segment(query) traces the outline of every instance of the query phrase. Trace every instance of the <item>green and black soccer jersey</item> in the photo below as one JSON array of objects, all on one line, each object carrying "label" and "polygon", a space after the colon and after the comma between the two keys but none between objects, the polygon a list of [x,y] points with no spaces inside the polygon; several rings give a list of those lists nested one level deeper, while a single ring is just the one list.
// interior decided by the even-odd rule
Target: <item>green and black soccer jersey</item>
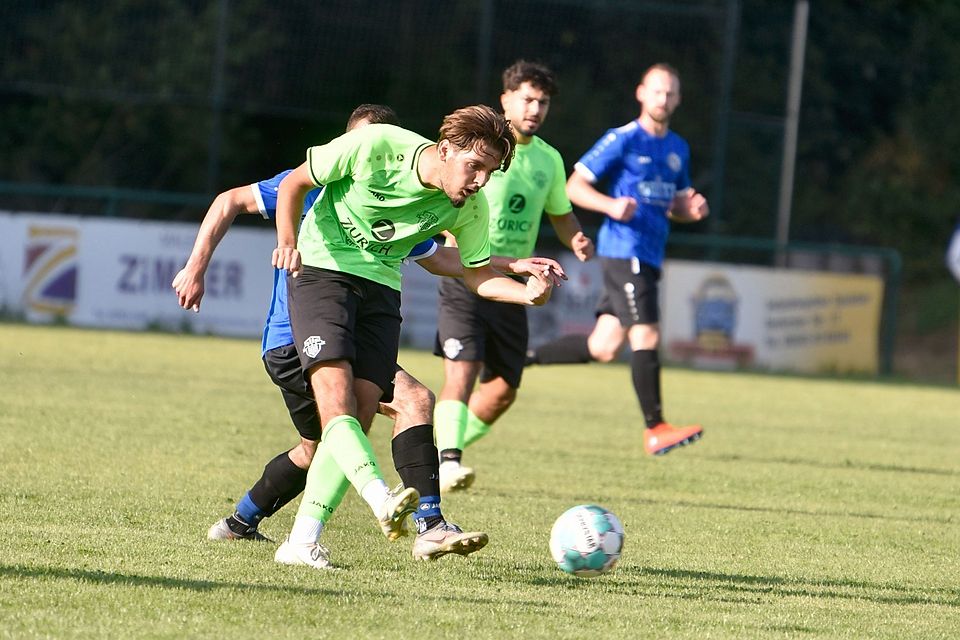
[{"label": "green and black soccer jersey", "polygon": [[486,195],[490,208],[490,238],[491,252],[495,254],[523,258],[533,255],[543,211],[550,215],[563,215],[572,212],[572,207],[565,190],[566,178],[563,162],[559,152],[540,138],[533,136],[528,144],[518,144],[511,164],[507,172],[495,172],[482,191]]},{"label": "green and black soccer jersey", "polygon": [[400,263],[417,243],[449,229],[457,239],[463,266],[473,268],[488,264],[490,256],[487,201],[482,192],[470,197],[462,208],[455,208],[442,189],[429,188],[418,178],[417,165],[421,153],[433,143],[420,135],[392,125],[375,124],[353,130],[324,145],[307,149],[307,164],[312,180],[327,187],[301,225],[297,244],[303,264],[352,274],[383,284],[397,290],[401,289]]}]

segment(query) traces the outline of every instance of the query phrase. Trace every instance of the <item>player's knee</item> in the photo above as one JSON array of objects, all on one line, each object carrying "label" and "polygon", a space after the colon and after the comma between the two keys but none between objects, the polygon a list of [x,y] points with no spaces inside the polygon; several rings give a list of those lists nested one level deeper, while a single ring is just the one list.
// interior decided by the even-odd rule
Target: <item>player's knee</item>
[{"label": "player's knee", "polygon": [[508,387],[494,398],[495,409],[498,414],[503,412],[510,408],[517,398],[517,389],[510,387]]},{"label": "player's knee", "polygon": [[432,423],[432,417],[436,399],[434,393],[422,384],[414,384],[404,389],[402,395],[395,395],[392,405],[398,423],[409,424],[425,424]]},{"label": "player's knee", "polygon": [[302,438],[300,444],[293,448],[289,454],[292,462],[296,465],[302,468],[308,468],[310,464],[315,456],[319,442]]},{"label": "player's knee", "polygon": [[608,363],[613,361],[616,359],[619,349],[617,348],[612,348],[606,344],[596,345],[591,344],[590,349],[591,357],[595,360],[602,363]]}]

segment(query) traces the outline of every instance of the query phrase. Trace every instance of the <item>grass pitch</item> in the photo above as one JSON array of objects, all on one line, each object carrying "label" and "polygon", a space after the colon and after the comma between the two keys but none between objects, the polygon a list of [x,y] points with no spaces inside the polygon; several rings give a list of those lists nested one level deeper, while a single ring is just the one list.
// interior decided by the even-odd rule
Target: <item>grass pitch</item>
[{"label": "grass pitch", "polygon": [[[491,544],[473,557],[414,563],[408,539],[391,545],[382,538],[362,501],[351,492],[323,535],[341,572],[276,565],[271,544],[206,542],[206,527],[229,512],[270,458],[296,442],[279,395],[261,368],[256,341],[0,325],[0,513],[6,526],[0,540],[0,638],[72,637],[460,638],[957,638],[960,634],[960,396],[955,388],[666,369],[663,382],[668,417],[678,422],[703,421],[706,436],[698,443],[655,460],[642,453],[639,412],[624,365],[530,368],[516,406],[464,458],[479,474],[472,491],[443,500],[445,515],[466,527],[489,531]],[[550,525],[566,508],[582,502],[600,503],[622,518],[627,536],[623,557],[613,573],[594,579],[574,579],[555,568],[546,550]],[[404,352],[403,365],[434,390],[440,387],[441,365],[430,354]],[[383,467],[390,468],[388,425],[380,417],[370,433]],[[261,525],[264,533],[281,539],[293,521],[295,503]]]}]

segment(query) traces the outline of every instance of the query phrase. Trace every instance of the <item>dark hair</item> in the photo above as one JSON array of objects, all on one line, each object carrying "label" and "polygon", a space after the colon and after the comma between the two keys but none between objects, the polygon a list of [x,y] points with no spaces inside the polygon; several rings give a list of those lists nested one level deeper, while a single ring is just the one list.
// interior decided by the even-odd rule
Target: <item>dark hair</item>
[{"label": "dark hair", "polygon": [[544,65],[534,62],[530,62],[522,59],[517,61],[505,70],[502,75],[504,92],[517,90],[525,82],[529,82],[532,86],[541,90],[551,97],[557,95],[559,88],[551,70]]},{"label": "dark hair", "polygon": [[679,73],[675,67],[667,63],[660,62],[652,65],[644,71],[639,84],[643,84],[650,72],[657,70],[666,72],[672,75],[679,80]]},{"label": "dark hair", "polygon": [[438,140],[447,140],[459,148],[480,151],[499,152],[501,158],[500,169],[505,172],[509,166],[513,156],[515,141],[513,130],[505,117],[486,105],[475,105],[458,109],[445,117],[440,128]]},{"label": "dark hair", "polygon": [[399,126],[399,120],[395,111],[389,106],[378,104],[365,104],[360,105],[353,110],[347,122],[346,130],[349,131],[354,128],[359,121],[366,120],[371,124],[389,124]]}]

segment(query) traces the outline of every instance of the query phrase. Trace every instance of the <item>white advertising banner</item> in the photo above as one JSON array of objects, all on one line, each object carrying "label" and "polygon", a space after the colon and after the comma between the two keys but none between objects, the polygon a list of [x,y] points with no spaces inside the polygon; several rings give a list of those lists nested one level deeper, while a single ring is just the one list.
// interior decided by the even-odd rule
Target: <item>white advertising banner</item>
[{"label": "white advertising banner", "polygon": [[841,372],[876,373],[878,368],[878,340],[884,284],[878,276],[811,272],[696,262],[668,261],[665,267],[662,290],[661,347],[668,360],[706,367],[725,368],[746,367],[814,373]]},{"label": "white advertising banner", "polygon": [[[223,239],[206,274],[206,290],[199,315],[179,308],[170,284],[191,250],[199,224],[155,222],[0,212],[0,311],[38,322],[62,320],[74,325],[143,330],[151,328],[235,336],[260,336],[270,300],[273,272],[269,261],[276,237],[272,228],[233,228]],[[754,368],[808,372],[876,372],[883,285],[880,277],[776,269],[697,262],[666,261],[661,286],[661,351],[667,361],[714,368]],[[602,289],[602,276],[597,262],[580,263],[568,252],[558,257],[570,277],[544,307],[529,309],[531,344],[535,346],[567,333],[589,333],[594,323],[594,310]],[[403,266],[404,279],[402,344],[432,350],[436,328],[438,279],[412,263]]]},{"label": "white advertising banner", "polygon": [[270,229],[233,228],[220,244],[206,274],[205,293],[199,314],[180,309],[170,284],[191,251],[199,224],[138,221],[0,212],[0,305],[8,312],[23,314],[29,321],[44,322],[60,319],[74,325],[131,329],[160,328],[235,336],[256,336],[261,333],[270,298],[273,271],[270,260],[276,234]]}]

